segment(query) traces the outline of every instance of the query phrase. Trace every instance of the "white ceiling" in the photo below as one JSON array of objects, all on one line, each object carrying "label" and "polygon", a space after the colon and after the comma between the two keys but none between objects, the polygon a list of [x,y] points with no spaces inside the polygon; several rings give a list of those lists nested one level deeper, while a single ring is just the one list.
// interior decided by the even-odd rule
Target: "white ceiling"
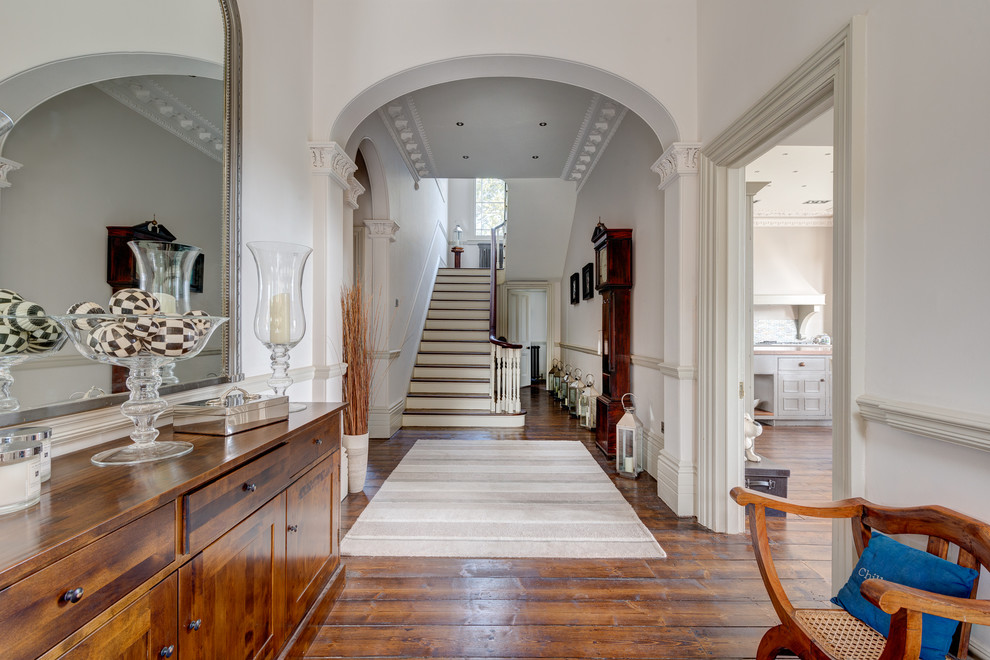
[{"label": "white ceiling", "polygon": [[832,111],[830,110],[797,131],[746,166],[746,180],[750,182],[757,181],[770,183],[754,196],[754,216],[758,218],[823,218],[832,216]]},{"label": "white ceiling", "polygon": [[415,177],[462,178],[562,178],[580,183],[587,178],[627,110],[621,105],[592,91],[560,83],[525,78],[477,78],[431,86],[394,100],[380,109],[379,114]]}]

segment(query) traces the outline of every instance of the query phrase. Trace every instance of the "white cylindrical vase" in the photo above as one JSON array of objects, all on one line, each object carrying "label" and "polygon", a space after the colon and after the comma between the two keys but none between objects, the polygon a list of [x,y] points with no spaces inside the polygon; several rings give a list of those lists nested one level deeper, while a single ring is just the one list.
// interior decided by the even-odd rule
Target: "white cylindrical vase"
[{"label": "white cylindrical vase", "polygon": [[348,496],[348,467],[349,463],[348,458],[348,453],[346,448],[342,446],[340,450],[340,468],[339,472],[340,476],[340,495],[339,499],[342,501]]},{"label": "white cylindrical vase", "polygon": [[347,450],[348,468],[347,473],[348,489],[351,494],[363,491],[367,469],[369,432],[362,434],[354,435],[342,434],[341,445]]}]

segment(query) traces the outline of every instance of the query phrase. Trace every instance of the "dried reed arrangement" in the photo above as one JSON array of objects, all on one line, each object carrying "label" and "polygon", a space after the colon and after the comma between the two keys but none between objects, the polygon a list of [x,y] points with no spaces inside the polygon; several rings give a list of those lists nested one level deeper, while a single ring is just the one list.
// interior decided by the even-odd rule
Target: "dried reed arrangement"
[{"label": "dried reed arrangement", "polygon": [[343,390],[345,401],[349,404],[343,414],[343,433],[350,435],[360,435],[368,432],[368,421],[374,373],[374,346],[378,329],[376,320],[370,301],[364,299],[361,286],[359,282],[351,286],[342,286],[341,301],[343,326],[342,347],[342,359],[348,365],[343,380]]}]

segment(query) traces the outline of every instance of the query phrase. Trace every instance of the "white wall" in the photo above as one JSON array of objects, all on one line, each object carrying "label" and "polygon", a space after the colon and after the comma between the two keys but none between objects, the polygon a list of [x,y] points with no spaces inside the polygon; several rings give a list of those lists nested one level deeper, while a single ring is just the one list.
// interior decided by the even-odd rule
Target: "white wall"
[{"label": "white wall", "polygon": [[[383,335],[387,337],[387,350],[399,352],[387,368],[387,391],[374,398],[384,403],[372,411],[372,436],[377,437],[391,435],[382,430],[381,415],[404,404],[438,267],[445,265],[448,250],[447,231],[449,210],[447,201],[448,187],[446,180],[422,179],[417,188],[389,134],[376,113],[368,117],[352,135],[351,144],[355,145],[366,139],[374,143],[385,178],[387,190],[383,191],[372,188],[376,209],[380,206],[377,196],[387,195],[390,218],[373,218],[394,220],[400,227],[388,249],[388,292],[368,291],[372,296],[385,295],[389,318],[383,320]],[[365,282],[369,283],[373,273],[379,268],[370,260],[365,262]],[[369,200],[362,195],[358,200],[359,208],[354,217],[364,217]],[[372,239],[368,237],[366,254],[370,253]]]},{"label": "white wall", "polygon": [[[832,227],[755,227],[753,232],[754,278],[754,294],[795,294],[824,293],[827,299],[824,309],[810,320],[807,333],[811,337],[823,333],[832,333]],[[794,319],[794,310],[789,306],[758,306],[754,306],[754,319]]]},{"label": "white wall", "polygon": [[[990,4],[972,1],[872,0],[801,3],[767,0],[754,12],[751,6],[724,0],[701,2],[699,28],[704,46],[699,65],[701,135],[710,140],[858,12],[867,13],[866,81],[869,89],[866,106],[865,265],[866,341],[865,392],[882,399],[949,409],[962,420],[985,419],[990,390],[985,374],[990,370],[990,352],[983,350],[975,333],[990,324],[990,308],[973,295],[990,279],[990,263],[985,254],[990,238],[983,191],[990,172],[986,152],[990,131],[984,110],[990,103],[990,91],[985,64],[990,58],[990,44],[983,33],[990,22]],[[990,501],[980,490],[990,467],[990,451],[961,448],[868,421],[866,428],[866,497],[891,505],[945,503],[990,521]],[[990,645],[990,636],[981,630],[974,635],[985,651]],[[943,156],[931,158],[932,149]]]},{"label": "white wall", "polygon": [[[460,244],[465,250],[461,254],[461,268],[478,268],[480,263],[480,255],[478,245],[482,243],[490,243],[490,239],[478,238],[475,234],[476,179],[453,178],[447,180],[448,190],[448,210],[447,231],[449,247],[453,247],[456,243],[455,229],[459,224],[462,229]],[[454,267],[454,257],[448,248],[446,260],[447,267]]]},{"label": "white wall", "polygon": [[[591,236],[599,218],[610,228],[633,228],[633,268],[631,353],[635,355],[654,358],[659,362],[663,357],[663,194],[657,188],[657,176],[649,169],[662,152],[660,145],[641,119],[631,113],[626,116],[591,176],[578,194],[574,220],[561,280],[562,300],[561,343],[597,350],[601,319],[601,299],[597,293],[593,299],[571,305],[569,299],[569,278],[572,273],[580,273],[583,266],[593,260],[594,254]],[[633,364],[631,368],[631,388],[637,399],[637,415],[654,437],[659,437],[663,411],[663,381],[660,371]],[[576,350],[561,350],[563,359],[594,375],[596,387],[601,388],[601,358]],[[655,456],[646,464],[652,474],[656,468]]]},{"label": "white wall", "polygon": [[[205,256],[204,293],[191,295],[192,307],[219,315],[221,308],[221,226],[222,197],[221,164],[95,88],[87,86],[64,93],[37,107],[18,122],[5,143],[4,156],[24,165],[9,177],[12,186],[3,190],[0,223],[4,227],[0,265],[0,282],[43,306],[49,314],[63,314],[72,303],[92,300],[106,307],[112,290],[107,283],[107,226],[131,226],[156,218],[183,243],[199,246]],[[25,408],[68,399],[72,393],[85,391],[94,385],[110,392],[110,369],[84,360],[70,344],[59,355],[69,360],[56,373],[37,360],[17,367],[15,394]],[[190,360],[179,374],[182,379],[201,379],[220,370],[219,355]],[[210,347],[218,348],[219,334]]]},{"label": "white wall", "polygon": [[521,280],[549,281],[559,278],[563,268],[566,250],[571,232],[577,198],[576,184],[559,179],[511,179],[506,182],[509,188],[508,205],[508,229],[506,249],[506,277],[508,281]]}]

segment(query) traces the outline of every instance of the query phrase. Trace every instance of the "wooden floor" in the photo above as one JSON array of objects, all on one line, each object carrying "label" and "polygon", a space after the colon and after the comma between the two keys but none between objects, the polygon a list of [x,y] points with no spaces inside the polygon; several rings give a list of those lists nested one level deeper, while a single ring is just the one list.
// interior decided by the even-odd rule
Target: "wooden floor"
[{"label": "wooden floor", "polygon": [[[417,558],[346,558],[347,586],[304,657],[317,658],[751,658],[764,631],[777,622],[756,567],[747,535],[712,534],[690,519],[678,519],[656,496],[656,481],[644,473],[635,481],[619,478],[592,442],[592,435],[554,405],[545,390],[523,389],[523,407],[528,411],[527,426],[520,430],[408,429],[385,441],[372,441],[369,454],[369,474],[364,493],[349,496],[343,506],[342,533],[350,527],[401,458],[418,438],[580,439],[586,444],[669,556],[660,560],[588,560]],[[831,530],[827,523],[790,517],[773,521],[773,541],[778,570],[796,606],[828,599],[829,583]],[[791,496],[830,499],[830,428],[767,428],[757,442],[757,451],[792,468]]]}]

